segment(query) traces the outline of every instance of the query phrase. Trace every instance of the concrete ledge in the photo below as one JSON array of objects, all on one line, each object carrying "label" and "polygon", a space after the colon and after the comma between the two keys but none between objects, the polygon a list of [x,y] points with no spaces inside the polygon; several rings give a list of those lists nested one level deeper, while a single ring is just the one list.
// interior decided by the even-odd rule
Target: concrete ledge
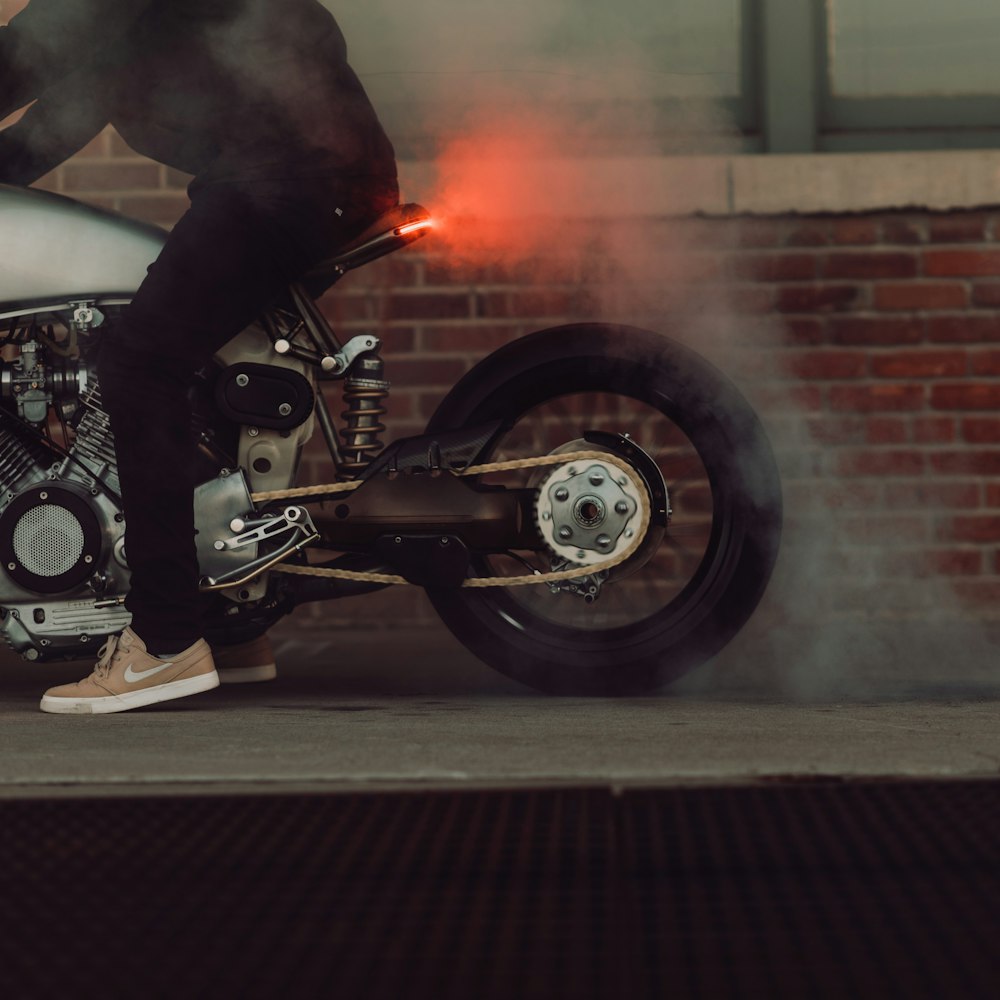
[{"label": "concrete ledge", "polygon": [[[695,215],[722,216],[865,212],[909,208],[950,211],[1000,204],[1000,150],[897,153],[562,159],[472,164],[463,169],[464,176],[508,177],[522,197],[498,196],[495,212],[505,218],[539,216],[600,219]],[[401,163],[401,179],[406,197],[432,203],[447,196],[450,180],[431,162]]]}]

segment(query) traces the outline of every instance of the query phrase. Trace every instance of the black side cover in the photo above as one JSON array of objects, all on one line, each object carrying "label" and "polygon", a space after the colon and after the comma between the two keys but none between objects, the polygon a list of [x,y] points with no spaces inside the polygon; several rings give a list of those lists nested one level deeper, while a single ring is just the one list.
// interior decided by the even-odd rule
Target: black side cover
[{"label": "black side cover", "polygon": [[457,471],[475,463],[480,454],[488,449],[505,428],[504,422],[498,420],[472,427],[401,439],[389,445],[364,472],[361,478],[367,480],[381,473],[411,470],[425,470],[430,471],[438,469]]},{"label": "black side cover", "polygon": [[280,430],[290,430],[302,424],[312,412],[315,400],[312,387],[308,379],[298,372],[277,366],[249,363],[240,363],[227,368],[219,375],[215,390],[215,400],[219,409],[227,418],[241,424]]}]

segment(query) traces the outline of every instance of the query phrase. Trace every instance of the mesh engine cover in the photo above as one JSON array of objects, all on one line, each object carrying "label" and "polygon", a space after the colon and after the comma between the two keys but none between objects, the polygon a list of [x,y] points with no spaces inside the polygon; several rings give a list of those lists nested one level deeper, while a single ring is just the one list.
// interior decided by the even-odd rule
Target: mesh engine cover
[{"label": "mesh engine cover", "polygon": [[85,535],[79,520],[71,511],[61,505],[46,503],[31,509],[21,516],[14,528],[12,542],[16,560],[28,571],[41,577],[52,577],[62,575],[70,570],[77,564],[84,549]]},{"label": "mesh engine cover", "polygon": [[68,484],[45,483],[28,489],[13,499],[0,516],[0,555],[5,573],[21,588],[39,594],[53,594],[69,590],[85,582],[98,567],[102,549],[102,531],[99,517],[89,498],[83,491]]}]

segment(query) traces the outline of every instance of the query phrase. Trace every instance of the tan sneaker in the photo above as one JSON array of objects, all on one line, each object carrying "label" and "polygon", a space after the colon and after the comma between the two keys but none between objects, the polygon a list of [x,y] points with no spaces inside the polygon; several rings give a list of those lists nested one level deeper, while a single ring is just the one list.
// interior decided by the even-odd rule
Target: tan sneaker
[{"label": "tan sneaker", "polygon": [[40,703],[41,710],[49,713],[82,714],[114,713],[207,691],[220,685],[209,644],[201,639],[169,660],[159,658],[147,652],[143,641],[128,626],[120,636],[111,636],[99,652],[99,659],[92,674],[80,682],[55,687],[45,692]]},{"label": "tan sneaker", "polygon": [[217,645],[212,648],[213,655],[221,683],[242,683],[272,680],[276,678],[276,663],[272,647],[266,634],[255,639],[235,645]]}]

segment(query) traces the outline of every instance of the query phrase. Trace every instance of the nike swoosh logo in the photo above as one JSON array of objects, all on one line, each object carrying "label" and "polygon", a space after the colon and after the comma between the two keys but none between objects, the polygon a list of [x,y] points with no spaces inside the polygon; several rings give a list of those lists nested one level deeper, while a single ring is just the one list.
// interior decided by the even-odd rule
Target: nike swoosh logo
[{"label": "nike swoosh logo", "polygon": [[171,661],[140,671],[136,671],[130,663],[124,674],[124,678],[127,683],[134,683],[155,675],[175,665]]}]

